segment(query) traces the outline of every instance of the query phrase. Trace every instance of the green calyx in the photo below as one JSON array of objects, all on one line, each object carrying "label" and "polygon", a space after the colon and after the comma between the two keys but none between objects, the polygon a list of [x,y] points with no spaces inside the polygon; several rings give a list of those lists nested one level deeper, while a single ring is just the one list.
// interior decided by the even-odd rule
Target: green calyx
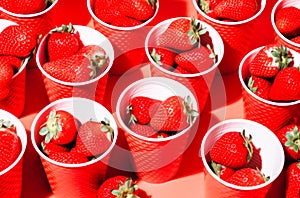
[{"label": "green calyx", "polygon": [[150,55],[155,62],[156,63],[161,66],[162,65],[163,65],[161,61],[161,55],[157,54],[155,49],[153,47],[153,50],[152,50]]},{"label": "green calyx", "polygon": [[12,128],[13,127],[13,123],[12,125],[11,121],[2,119],[0,119],[0,128]]},{"label": "green calyx", "polygon": [[63,24],[62,26],[56,28],[49,33],[52,33],[56,32],[63,33],[74,33],[74,29],[72,23],[70,23],[67,25]]},{"label": "green calyx", "polygon": [[217,176],[220,177],[220,172],[222,168],[222,165],[218,164],[213,161],[211,161],[211,165],[212,169]]},{"label": "green calyx", "polygon": [[157,2],[157,1],[158,0],[148,0],[148,2],[154,10],[155,7]]},{"label": "green calyx", "polygon": [[188,37],[189,36],[191,44],[196,44],[198,42],[199,48],[201,44],[200,41],[200,36],[206,33],[207,31],[205,27],[202,27],[202,26],[199,21],[195,20],[194,16],[193,18],[192,16],[191,21],[190,25],[191,25],[190,29],[187,33]]},{"label": "green calyx", "polygon": [[300,149],[300,132],[297,126],[295,126],[292,133],[287,133],[286,136],[287,140],[284,145],[287,147],[292,147],[295,152],[298,153]]},{"label": "green calyx", "polygon": [[137,119],[135,115],[133,113],[133,108],[131,103],[130,106],[129,104],[126,108],[128,114],[129,113],[130,114],[129,125],[131,123],[136,124],[137,123]]},{"label": "green calyx", "polygon": [[205,0],[199,0],[199,3],[198,4],[201,10],[205,13],[207,13],[210,9],[209,1]]},{"label": "green calyx", "polygon": [[272,50],[271,53],[276,61],[274,62],[279,64],[278,69],[279,70],[281,70],[289,66],[289,64],[293,61],[293,57],[289,54],[289,52],[288,48],[287,48],[282,45],[279,46],[281,47],[278,47]]},{"label": "green calyx", "polygon": [[106,118],[103,118],[105,119],[101,121],[102,126],[101,127],[101,131],[106,133],[107,138],[111,141],[113,140],[114,136],[114,130],[110,125],[110,120]]},{"label": "green calyx", "polygon": [[97,71],[108,62],[108,56],[102,52],[97,52],[92,56],[91,57],[85,54],[84,56],[90,61],[90,65],[87,67],[92,71],[89,73],[90,79],[94,79],[97,75]]},{"label": "green calyx", "polygon": [[57,137],[60,130],[61,132],[62,130],[62,128],[58,121],[60,115],[55,113],[57,112],[54,110],[49,113],[48,118],[46,122],[40,130],[39,133],[41,136],[45,136],[45,143],[49,143],[53,137]]},{"label": "green calyx", "polygon": [[253,148],[251,143],[252,141],[252,137],[250,134],[248,139],[245,134],[245,130],[244,130],[240,133],[243,139],[244,139],[244,143],[243,143],[245,147],[246,147],[248,151],[247,162],[248,162],[252,159],[253,155]]},{"label": "green calyx", "polygon": [[199,116],[199,113],[195,110],[192,108],[191,99],[191,97],[189,96],[187,96],[183,101],[182,103],[184,108],[183,110],[185,115],[187,116],[187,123],[192,124],[193,120],[198,116]]},{"label": "green calyx", "polygon": [[264,175],[258,167],[256,167],[256,169],[260,174],[264,181],[265,182],[269,181],[270,180],[270,176],[265,176],[265,173]]},{"label": "green calyx", "polygon": [[119,184],[118,185],[118,189],[116,190],[112,190],[111,192],[115,197],[120,198],[138,198],[140,197],[133,193],[138,189],[138,187],[134,181],[130,178],[127,178],[123,185]]},{"label": "green calyx", "polygon": [[258,87],[254,87],[254,81],[252,77],[253,76],[251,76],[248,81],[248,84],[247,85],[250,91],[252,91],[254,93],[257,91]]}]

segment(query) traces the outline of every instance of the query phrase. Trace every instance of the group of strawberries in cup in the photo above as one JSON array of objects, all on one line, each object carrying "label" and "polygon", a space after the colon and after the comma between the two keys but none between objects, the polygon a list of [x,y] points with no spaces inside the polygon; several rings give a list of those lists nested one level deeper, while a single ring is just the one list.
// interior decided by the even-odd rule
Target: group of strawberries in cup
[{"label": "group of strawberries in cup", "polygon": [[[109,124],[109,120],[95,121],[89,121],[85,123],[78,123],[77,119],[67,111],[57,110],[50,113],[45,124],[41,126],[40,134],[45,137],[40,146],[41,150],[51,159],[64,163],[84,163],[100,155],[110,146],[113,135],[113,131]],[[149,52],[156,63],[167,70],[182,73],[197,73],[208,69],[217,61],[211,39],[206,30],[201,27],[201,23],[193,18],[175,20],[169,27],[169,31],[164,32],[159,39],[160,46],[149,48]],[[81,82],[90,80],[100,74],[108,64],[109,60],[104,49],[96,45],[83,46],[80,36],[71,24],[66,24],[49,32],[49,37],[47,41],[47,61],[43,66],[46,72],[54,78],[67,82]],[[300,100],[300,55],[281,45],[275,43],[264,46],[257,54],[250,64],[249,69],[251,75],[246,82],[250,90],[263,99],[275,102],[291,102]],[[247,137],[242,133],[228,133],[219,139],[210,151],[211,167],[221,179],[237,185],[257,185],[268,180],[259,170],[246,168],[239,172],[235,169],[245,166],[249,162],[253,151],[251,137]],[[0,34],[0,87],[0,101],[5,99],[9,93],[9,86],[13,77],[21,66],[24,59],[32,56],[38,46],[39,35],[37,31],[21,25],[11,25],[3,30]],[[124,27],[130,27],[139,25],[151,18],[155,12],[157,1],[133,0],[128,1],[122,0],[109,1],[105,0],[95,0],[93,7],[96,16],[107,24]],[[300,172],[300,126],[299,120],[285,126],[280,130],[275,132],[281,142],[286,154],[287,166],[287,177],[286,198],[299,196],[300,188],[299,176]],[[187,118],[176,117],[184,128],[173,130],[171,134],[165,130],[161,130],[162,124],[149,132],[149,125],[158,126],[150,116],[149,107],[156,103],[164,108],[170,108],[166,101],[158,101],[147,98],[136,98],[128,102],[128,111],[131,123],[130,128],[137,133],[154,138],[163,138],[183,130],[189,123],[182,125]],[[237,4],[235,0],[199,0],[198,5],[206,14],[215,19],[226,21],[241,21],[254,15],[259,10],[260,4],[255,0],[241,1]],[[20,151],[20,142],[17,137],[12,123],[6,120],[0,120],[0,143],[1,161],[0,172],[12,163]],[[98,197],[138,197],[138,188],[135,181],[124,176],[118,176],[107,180],[100,186]],[[275,20],[277,27],[283,35],[295,42],[300,44],[300,9],[291,6],[280,10],[277,14]],[[13,0],[8,5],[7,1],[0,1],[0,6],[14,13],[25,14],[38,12],[46,8],[51,3],[40,0],[32,0],[32,4],[24,4],[20,1]],[[245,155],[242,159],[238,159],[235,164],[226,162],[219,156],[221,147],[222,152],[227,152],[225,144],[235,144],[229,141],[238,141],[240,151]],[[183,99],[175,97],[167,100],[174,100],[177,106],[185,105],[185,112],[189,112],[192,118],[199,114],[188,107],[188,103]],[[240,182],[245,175],[259,178],[253,183],[244,184]],[[93,137],[93,143],[80,138]],[[147,122],[142,122],[147,114]],[[83,135],[77,136],[79,132],[87,134]],[[225,142],[222,138],[227,138]]]}]

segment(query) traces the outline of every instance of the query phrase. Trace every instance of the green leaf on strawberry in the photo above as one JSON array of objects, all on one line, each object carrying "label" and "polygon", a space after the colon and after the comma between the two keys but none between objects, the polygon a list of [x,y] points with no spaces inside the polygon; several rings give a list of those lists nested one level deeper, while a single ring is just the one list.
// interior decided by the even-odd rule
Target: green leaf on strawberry
[{"label": "green leaf on strawberry", "polygon": [[114,137],[114,130],[110,125],[110,121],[109,119],[105,117],[104,120],[101,121],[102,127],[101,125],[101,130],[102,132],[106,132],[106,135],[109,141],[112,141]]},{"label": "green leaf on strawberry", "polygon": [[284,145],[288,147],[292,147],[296,154],[297,153],[298,153],[300,149],[300,132],[297,126],[295,124],[295,126],[292,133],[286,133],[286,136],[287,140]]}]

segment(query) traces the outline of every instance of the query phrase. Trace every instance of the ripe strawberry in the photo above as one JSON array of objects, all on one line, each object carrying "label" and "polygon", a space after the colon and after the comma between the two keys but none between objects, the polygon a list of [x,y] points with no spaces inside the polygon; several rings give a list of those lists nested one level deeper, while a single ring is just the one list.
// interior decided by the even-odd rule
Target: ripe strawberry
[{"label": "ripe strawberry", "polygon": [[54,142],[50,142],[46,143],[45,141],[42,141],[41,144],[41,149],[43,152],[44,153],[49,156],[51,153],[60,152],[67,152],[70,150],[67,147],[53,143]]},{"label": "ripe strawberry", "polygon": [[84,154],[87,157],[92,157],[100,155],[106,151],[110,146],[112,143],[114,132],[113,128],[109,125],[109,120],[106,119],[100,122],[92,121],[88,121],[81,125],[79,129],[77,137],[75,147],[70,151],[72,152],[76,152]]},{"label": "ripe strawberry", "polygon": [[298,36],[297,36],[291,39],[291,41],[296,43],[299,44],[300,44],[300,35]]},{"label": "ripe strawberry", "polygon": [[0,34],[0,55],[8,55],[15,56],[20,58],[24,58],[27,57],[32,54],[32,52],[36,46],[37,42],[37,38],[35,32],[31,29],[24,25],[13,25],[6,27]]},{"label": "ripe strawberry", "polygon": [[131,130],[137,134],[145,137],[156,137],[154,136],[158,137],[158,132],[154,130],[151,126],[147,125],[137,124],[131,124],[130,127]]},{"label": "ripe strawberry", "polygon": [[218,3],[214,9],[214,12],[218,18],[223,18],[232,20],[236,21],[240,21],[245,20],[255,15],[258,10],[258,5],[256,0],[223,0]]},{"label": "ripe strawberry", "polygon": [[13,56],[0,56],[0,64],[8,64],[12,65],[12,66],[14,70],[14,74],[17,73],[18,69],[19,70],[22,65],[23,61],[17,57]]},{"label": "ripe strawberry", "polygon": [[118,197],[123,198],[129,198],[127,197],[134,198],[138,198],[139,191],[135,181],[131,178],[127,178],[126,176],[119,175],[107,179],[101,184],[98,190],[98,197],[105,198],[114,198]]},{"label": "ripe strawberry", "polygon": [[13,13],[20,14],[32,14],[37,13],[42,11],[46,8],[47,4],[47,2],[53,2],[49,0],[27,0],[23,1],[15,0],[1,0],[0,2],[0,6],[4,8],[4,9]]},{"label": "ripe strawberry", "polygon": [[182,68],[190,73],[197,73],[205,71],[212,67],[215,62],[216,58],[216,56],[212,50],[209,46],[205,47],[206,46],[200,46],[202,47],[191,49],[193,50],[186,51],[179,54],[175,56],[175,61],[178,65],[178,67],[182,67]]},{"label": "ripe strawberry", "polygon": [[299,19],[300,15],[300,9],[293,6],[290,6],[279,9],[278,11],[275,15],[275,24],[280,33],[287,37],[292,37],[297,35],[300,34],[300,23]]},{"label": "ripe strawberry", "polygon": [[118,9],[118,0],[95,0],[94,5],[94,14],[102,21],[109,24],[115,19],[118,17],[122,16],[121,15],[120,11]]},{"label": "ripe strawberry", "polygon": [[294,162],[288,166],[286,174],[286,186],[285,197],[288,198],[295,198],[299,197],[300,193],[300,162]]},{"label": "ripe strawberry", "polygon": [[174,69],[176,52],[170,49],[161,47],[155,47],[150,50],[150,54],[153,60],[160,66],[168,70],[170,70]]},{"label": "ripe strawberry", "polygon": [[223,180],[226,181],[228,179],[234,174],[235,170],[220,164],[218,164],[213,161],[211,161],[211,167],[215,174]]},{"label": "ripe strawberry", "polygon": [[235,169],[239,168],[247,164],[251,159],[253,155],[253,153],[252,138],[250,134],[248,138],[245,135],[245,130],[241,131],[243,132],[235,132],[237,131],[228,132],[222,135],[214,144],[209,153],[210,156],[213,161],[219,164],[221,164],[227,167]]},{"label": "ripe strawberry", "polygon": [[122,14],[128,17],[133,18],[140,21],[145,21],[149,19],[154,15],[156,7],[156,0],[119,0],[118,3],[118,8],[121,13]]},{"label": "ripe strawberry", "polygon": [[217,5],[218,4],[223,0],[199,0],[198,3],[200,9],[207,14],[209,14],[210,12],[214,12],[213,11]]},{"label": "ripe strawberry", "polygon": [[79,124],[75,117],[70,113],[64,110],[52,110],[47,117],[47,121],[41,126],[39,133],[40,135],[45,136],[45,143],[49,143],[50,141],[56,144],[63,145],[69,144],[70,143],[75,140],[75,138],[77,134],[77,129]]},{"label": "ripe strawberry", "polygon": [[17,136],[15,127],[14,126],[11,122],[1,119],[0,122],[0,172],[7,168],[8,167],[16,160],[19,155],[20,154],[22,145],[21,144],[20,138]]},{"label": "ripe strawberry", "polygon": [[269,44],[260,49],[259,51],[251,62],[249,66],[249,70],[251,74],[260,77],[264,77],[268,78],[273,77],[281,70],[284,68],[291,66],[293,63],[293,57],[289,49],[282,45],[274,44]]},{"label": "ripe strawberry", "polygon": [[50,75],[55,78],[62,81],[69,82],[82,82],[87,81],[94,78],[105,69],[108,64],[109,59],[104,49],[97,45],[89,45],[83,47],[75,54],[67,58],[62,58],[51,62],[47,62],[42,65],[43,69]]},{"label": "ripe strawberry", "polygon": [[10,85],[13,77],[13,73],[14,73],[12,65],[11,65],[7,63],[2,63],[1,58],[0,61],[0,66],[1,64],[0,71],[0,89],[5,90],[1,92],[0,96],[0,100],[2,100],[8,97],[10,90]]},{"label": "ripe strawberry", "polygon": [[251,76],[248,81],[247,85],[250,90],[258,96],[264,99],[268,100],[269,98],[269,93],[271,86],[271,82],[270,82],[267,80],[266,79],[254,76]]},{"label": "ripe strawberry", "polygon": [[242,186],[254,186],[262,184],[268,181],[269,179],[269,177],[265,177],[265,175],[261,173],[258,169],[250,168],[242,168],[238,170],[226,181],[228,182],[235,185]]},{"label": "ripe strawberry", "polygon": [[300,126],[298,126],[295,124],[288,124],[280,129],[280,130],[276,132],[276,134],[281,143],[282,144],[285,151],[286,157],[287,159],[300,160]]},{"label": "ripe strawberry", "polygon": [[300,66],[299,68],[293,67],[289,67],[280,71],[276,76],[270,90],[269,97],[271,99],[277,101],[289,101],[300,100]]},{"label": "ripe strawberry", "polygon": [[193,121],[194,118],[198,116],[198,112],[192,108],[191,104],[191,100],[189,96],[184,99],[178,96],[171,96],[162,102],[159,106],[157,110],[153,115],[150,121],[150,125],[154,130],[161,131],[176,131],[174,132],[180,131],[184,129],[190,125]]},{"label": "ripe strawberry", "polygon": [[78,164],[88,162],[88,160],[83,154],[74,152],[51,152],[49,156],[48,157],[53,160],[61,163],[72,164]]},{"label": "ripe strawberry", "polygon": [[80,48],[83,45],[80,39],[80,36],[78,32],[76,34],[74,28],[72,24],[71,23],[68,25],[63,25],[53,30],[49,33],[49,37],[47,41],[47,48],[49,61],[54,61],[61,58],[67,58],[72,55],[76,53]]},{"label": "ripe strawberry", "polygon": [[155,112],[158,107],[158,103],[159,105],[161,102],[161,101],[147,97],[143,96],[137,96],[130,99],[129,104],[127,107],[127,112],[130,113],[130,123],[137,123],[145,125],[150,123],[151,116],[151,112]]},{"label": "ripe strawberry", "polygon": [[118,17],[116,17],[116,18],[112,20],[111,25],[119,27],[131,27],[136,26],[142,24],[142,22],[138,20],[122,15]]}]

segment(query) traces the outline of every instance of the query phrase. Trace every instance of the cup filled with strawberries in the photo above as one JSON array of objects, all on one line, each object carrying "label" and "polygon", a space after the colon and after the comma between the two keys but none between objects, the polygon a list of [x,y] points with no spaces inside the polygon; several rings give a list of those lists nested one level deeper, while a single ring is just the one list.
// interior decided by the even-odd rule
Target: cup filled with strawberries
[{"label": "cup filled with strawberries", "polygon": [[23,125],[19,119],[15,116],[7,111],[0,109],[0,162],[0,197],[21,197],[22,189],[22,180],[23,158],[27,145],[27,134],[25,129]]},{"label": "cup filled with strawberries", "polygon": [[242,92],[243,98],[245,118],[256,121],[266,126],[274,132],[278,130],[294,119],[299,115],[300,101],[300,54],[293,50],[281,44],[273,43],[255,49],[248,53],[241,62],[239,70],[239,74],[240,82],[243,88]]},{"label": "cup filled with strawberries", "polygon": [[37,51],[36,61],[42,74],[48,97],[50,102],[63,98],[74,97],[83,97],[91,99],[101,103],[103,100],[109,71],[114,61],[114,50],[109,40],[101,33],[89,27],[78,25],[71,24],[63,24],[63,25],[52,30],[42,39]]},{"label": "cup filled with strawberries", "polygon": [[44,108],[38,113],[33,122],[31,128],[31,140],[36,151],[39,155],[50,185],[52,191],[54,196],[63,197],[95,197],[99,186],[105,177],[112,149],[114,147],[118,133],[117,125],[111,113],[102,105],[94,101],[84,98],[74,97],[61,99],[51,103]]},{"label": "cup filled with strawberries", "polygon": [[283,149],[280,142],[275,134],[266,127],[256,122],[244,119],[231,119],[220,122],[209,129],[202,140],[200,152],[202,160],[204,164],[204,180],[205,196],[222,198],[233,197],[252,197],[263,198],[270,192],[270,188],[281,173],[283,169],[285,158]]}]

